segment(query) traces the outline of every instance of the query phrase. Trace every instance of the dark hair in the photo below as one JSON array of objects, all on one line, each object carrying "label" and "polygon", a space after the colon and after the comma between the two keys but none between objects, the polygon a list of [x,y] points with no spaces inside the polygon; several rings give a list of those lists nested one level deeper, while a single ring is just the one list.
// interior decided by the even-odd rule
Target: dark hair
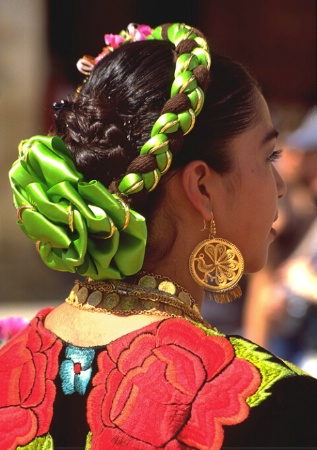
[{"label": "dark hair", "polygon": [[174,160],[174,167],[181,167],[194,160],[202,160],[220,174],[230,172],[233,168],[233,156],[229,150],[229,145],[232,140],[256,122],[258,116],[256,104],[256,93],[260,88],[257,82],[245,67],[224,56],[212,54],[211,77],[211,82],[205,98],[205,102],[202,111],[198,117],[194,129],[185,138],[182,150]]},{"label": "dark hair", "polygon": [[[124,45],[101,60],[96,66],[78,94],[55,114],[57,134],[62,138],[73,154],[78,170],[84,174],[86,181],[96,179],[100,181],[113,192],[130,164],[139,154],[141,146],[149,139],[152,126],[159,116],[164,105],[170,97],[170,90],[174,78],[175,60],[174,46],[169,42],[153,40]],[[257,84],[247,71],[240,65],[223,56],[212,54],[211,75],[211,82],[205,98],[205,103],[193,130],[183,139],[182,133],[176,133],[173,145],[173,161],[171,169],[181,167],[193,160],[203,160],[220,174],[232,170],[232,158],[227,146],[233,138],[248,128],[256,119],[255,95]],[[131,195],[131,205],[145,215],[145,198],[148,194],[142,190],[141,195],[137,194]]]}]

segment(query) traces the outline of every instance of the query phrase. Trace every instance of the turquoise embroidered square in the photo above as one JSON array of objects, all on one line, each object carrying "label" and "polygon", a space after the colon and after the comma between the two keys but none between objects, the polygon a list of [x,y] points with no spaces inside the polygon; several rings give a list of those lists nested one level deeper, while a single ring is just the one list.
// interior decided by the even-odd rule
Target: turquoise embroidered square
[{"label": "turquoise embroidered square", "polygon": [[85,393],[89,382],[91,378],[92,370],[92,365],[95,355],[95,350],[88,348],[81,348],[70,345],[66,348],[65,359],[61,364],[59,372],[62,382],[62,389],[65,395],[69,395],[76,392],[83,396]]}]

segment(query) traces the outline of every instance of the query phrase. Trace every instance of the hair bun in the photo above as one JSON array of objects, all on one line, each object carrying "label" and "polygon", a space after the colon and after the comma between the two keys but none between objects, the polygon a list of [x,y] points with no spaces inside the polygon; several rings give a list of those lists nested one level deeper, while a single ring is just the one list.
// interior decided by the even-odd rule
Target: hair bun
[{"label": "hair bun", "polygon": [[[100,98],[86,95],[81,92],[76,101],[72,102],[63,101],[57,104],[58,109],[55,114],[55,119],[57,130],[57,134],[61,136],[72,153],[76,166],[83,173],[86,180],[96,179],[102,182],[105,186],[109,186],[113,180],[122,176],[133,156],[129,139],[129,126],[117,112],[115,107],[111,103],[110,99],[103,96]],[[67,109],[61,106],[67,103]]]}]

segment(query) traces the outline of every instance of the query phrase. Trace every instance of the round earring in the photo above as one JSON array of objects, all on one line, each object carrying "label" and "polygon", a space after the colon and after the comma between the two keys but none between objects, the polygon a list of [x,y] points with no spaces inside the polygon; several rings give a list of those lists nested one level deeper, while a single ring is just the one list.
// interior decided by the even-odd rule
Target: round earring
[{"label": "round earring", "polygon": [[244,262],[243,257],[239,249],[229,241],[221,238],[216,238],[216,226],[213,216],[210,223],[210,233],[209,238],[198,244],[190,255],[189,264],[190,273],[197,284],[201,285],[210,295],[211,299],[219,303],[227,303],[238,298],[243,294],[238,283],[243,274],[244,266]]}]

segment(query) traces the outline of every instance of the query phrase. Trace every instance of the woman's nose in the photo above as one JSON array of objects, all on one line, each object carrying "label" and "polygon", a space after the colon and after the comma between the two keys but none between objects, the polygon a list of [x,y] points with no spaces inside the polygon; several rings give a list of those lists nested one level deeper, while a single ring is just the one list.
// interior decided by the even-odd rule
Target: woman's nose
[{"label": "woman's nose", "polygon": [[287,191],[287,187],[286,184],[281,176],[275,167],[273,166],[274,173],[275,177],[278,195],[278,198],[283,198],[285,195]]}]

